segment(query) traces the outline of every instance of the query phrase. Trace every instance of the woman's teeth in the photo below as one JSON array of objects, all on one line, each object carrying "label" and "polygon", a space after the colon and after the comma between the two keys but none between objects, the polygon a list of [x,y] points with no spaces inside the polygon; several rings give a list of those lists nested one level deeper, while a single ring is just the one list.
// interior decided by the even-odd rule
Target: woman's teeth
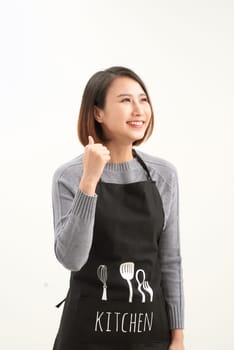
[{"label": "woman's teeth", "polygon": [[126,123],[129,123],[127,124],[139,126],[143,125],[143,121],[131,121]]}]

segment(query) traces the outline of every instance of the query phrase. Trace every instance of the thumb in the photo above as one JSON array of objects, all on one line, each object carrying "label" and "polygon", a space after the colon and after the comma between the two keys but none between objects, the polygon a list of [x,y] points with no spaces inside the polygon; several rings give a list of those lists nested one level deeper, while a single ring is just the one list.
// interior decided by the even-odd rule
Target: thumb
[{"label": "thumb", "polygon": [[89,141],[89,145],[94,144],[94,140],[92,136],[88,136]]}]

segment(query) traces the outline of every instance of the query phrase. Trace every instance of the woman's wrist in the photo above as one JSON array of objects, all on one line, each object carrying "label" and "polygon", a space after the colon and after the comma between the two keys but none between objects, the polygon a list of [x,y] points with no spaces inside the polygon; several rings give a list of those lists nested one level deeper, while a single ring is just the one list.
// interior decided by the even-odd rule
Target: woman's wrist
[{"label": "woman's wrist", "polygon": [[80,190],[90,196],[94,196],[95,194],[96,187],[97,183],[95,182],[88,181],[82,178],[79,185]]},{"label": "woman's wrist", "polygon": [[173,342],[174,340],[179,342],[179,341],[183,342],[184,340],[184,336],[183,329],[178,328],[176,329],[172,329],[171,332]]}]

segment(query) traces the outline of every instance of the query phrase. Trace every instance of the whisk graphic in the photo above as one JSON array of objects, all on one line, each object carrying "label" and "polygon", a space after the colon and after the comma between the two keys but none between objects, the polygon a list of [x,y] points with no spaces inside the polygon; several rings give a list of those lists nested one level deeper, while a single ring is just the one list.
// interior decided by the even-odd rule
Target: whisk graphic
[{"label": "whisk graphic", "polygon": [[107,266],[105,265],[100,265],[99,267],[98,265],[97,271],[97,275],[99,279],[103,284],[103,289],[102,300],[106,301],[107,299],[107,283],[106,285],[107,279]]}]

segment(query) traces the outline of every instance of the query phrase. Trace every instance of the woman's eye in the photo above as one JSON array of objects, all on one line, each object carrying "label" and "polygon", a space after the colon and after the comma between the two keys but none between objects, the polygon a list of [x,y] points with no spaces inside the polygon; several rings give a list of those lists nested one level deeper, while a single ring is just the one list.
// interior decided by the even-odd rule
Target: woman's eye
[{"label": "woman's eye", "polygon": [[[122,102],[131,102],[131,99],[129,98],[124,98],[124,99],[120,101]],[[148,99],[145,97],[140,100],[143,102],[148,102]]]}]

